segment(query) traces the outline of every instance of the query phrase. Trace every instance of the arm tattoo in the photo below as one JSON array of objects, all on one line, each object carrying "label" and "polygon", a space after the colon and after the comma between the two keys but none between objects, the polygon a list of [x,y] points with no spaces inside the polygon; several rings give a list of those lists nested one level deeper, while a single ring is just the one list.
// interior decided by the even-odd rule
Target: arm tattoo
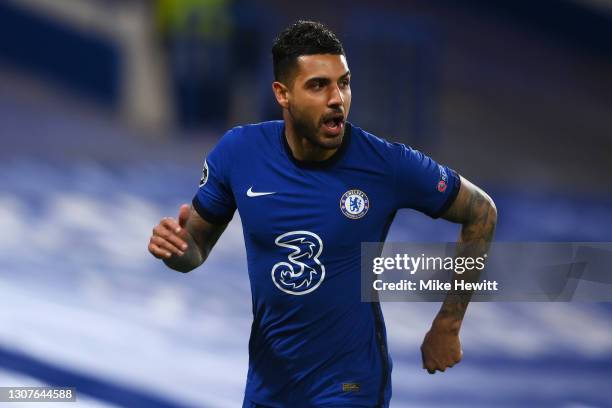
[{"label": "arm tattoo", "polygon": [[[487,252],[494,235],[497,219],[497,210],[492,200],[486,193],[466,179],[462,178],[462,185],[456,200],[443,217],[450,221],[462,224],[456,256],[461,257],[481,257]],[[472,291],[450,291],[446,298],[439,313],[440,317],[449,317],[455,320],[462,320],[472,295]],[[460,279],[471,282],[476,282],[481,272],[475,269],[461,275]]]}]

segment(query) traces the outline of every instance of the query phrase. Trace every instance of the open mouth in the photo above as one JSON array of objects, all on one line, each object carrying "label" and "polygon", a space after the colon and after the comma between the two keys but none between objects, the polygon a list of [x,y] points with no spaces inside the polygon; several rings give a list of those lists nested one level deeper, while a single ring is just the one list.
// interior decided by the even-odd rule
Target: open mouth
[{"label": "open mouth", "polygon": [[326,133],[334,136],[340,134],[344,126],[344,115],[340,114],[334,114],[336,115],[331,115],[324,118],[323,123],[323,127]]}]

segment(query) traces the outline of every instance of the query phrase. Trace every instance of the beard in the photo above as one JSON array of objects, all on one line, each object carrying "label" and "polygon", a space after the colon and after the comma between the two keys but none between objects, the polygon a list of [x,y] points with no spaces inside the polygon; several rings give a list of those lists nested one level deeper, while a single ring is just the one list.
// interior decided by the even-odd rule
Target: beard
[{"label": "beard", "polygon": [[320,130],[321,126],[320,120],[316,123],[298,110],[291,107],[288,110],[293,123],[293,126],[297,135],[306,139],[315,146],[327,150],[333,150],[339,148],[342,143],[344,135],[344,128],[337,137],[325,137]]}]

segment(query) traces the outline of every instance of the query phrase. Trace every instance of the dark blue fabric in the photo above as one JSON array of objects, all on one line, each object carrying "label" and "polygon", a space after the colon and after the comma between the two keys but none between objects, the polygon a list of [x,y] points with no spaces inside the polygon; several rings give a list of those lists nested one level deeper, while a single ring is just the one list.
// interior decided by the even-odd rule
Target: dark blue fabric
[{"label": "dark blue fabric", "polygon": [[392,365],[388,357],[384,324],[381,313],[361,301],[360,259],[361,243],[384,240],[391,219],[399,208],[412,208],[434,216],[454,198],[458,181],[456,174],[425,155],[400,144],[392,144],[348,124],[342,147],[330,159],[320,163],[303,163],[293,158],[284,138],[284,122],[276,121],[235,128],[226,134],[206,159],[207,174],[194,199],[195,208],[206,218],[229,219],[237,207],[240,213],[247,252],[254,318],[249,346],[250,357],[245,403],[274,407],[348,406],[355,407],[387,406],[391,395],[390,373]]}]

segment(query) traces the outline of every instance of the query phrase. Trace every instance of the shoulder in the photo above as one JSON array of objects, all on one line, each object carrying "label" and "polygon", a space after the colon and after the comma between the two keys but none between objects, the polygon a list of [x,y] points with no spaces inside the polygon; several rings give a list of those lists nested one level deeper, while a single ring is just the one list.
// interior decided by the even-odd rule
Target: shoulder
[{"label": "shoulder", "polygon": [[265,139],[271,139],[282,131],[284,125],[282,121],[270,121],[258,123],[240,125],[232,128],[225,133],[219,141],[217,146],[225,150],[231,150],[235,152],[241,150],[249,150],[255,145],[260,145]]},{"label": "shoulder", "polygon": [[223,137],[233,140],[241,140],[249,138],[267,136],[273,134],[278,134],[282,129],[284,125],[283,121],[269,121],[257,123],[241,125],[234,127],[227,132]]},{"label": "shoulder", "polygon": [[373,163],[394,177],[400,174],[404,177],[419,177],[425,172],[433,172],[439,167],[435,161],[420,151],[402,143],[390,142],[385,139],[363,130],[356,126],[352,126],[351,138],[351,142],[355,147],[355,153],[354,157],[362,163]]},{"label": "shoulder", "polygon": [[411,150],[410,148],[400,143],[391,142],[385,139],[367,131],[351,123],[351,143],[354,143],[357,147],[365,152],[379,156],[388,161],[390,155],[399,155],[403,149],[407,149]]}]

